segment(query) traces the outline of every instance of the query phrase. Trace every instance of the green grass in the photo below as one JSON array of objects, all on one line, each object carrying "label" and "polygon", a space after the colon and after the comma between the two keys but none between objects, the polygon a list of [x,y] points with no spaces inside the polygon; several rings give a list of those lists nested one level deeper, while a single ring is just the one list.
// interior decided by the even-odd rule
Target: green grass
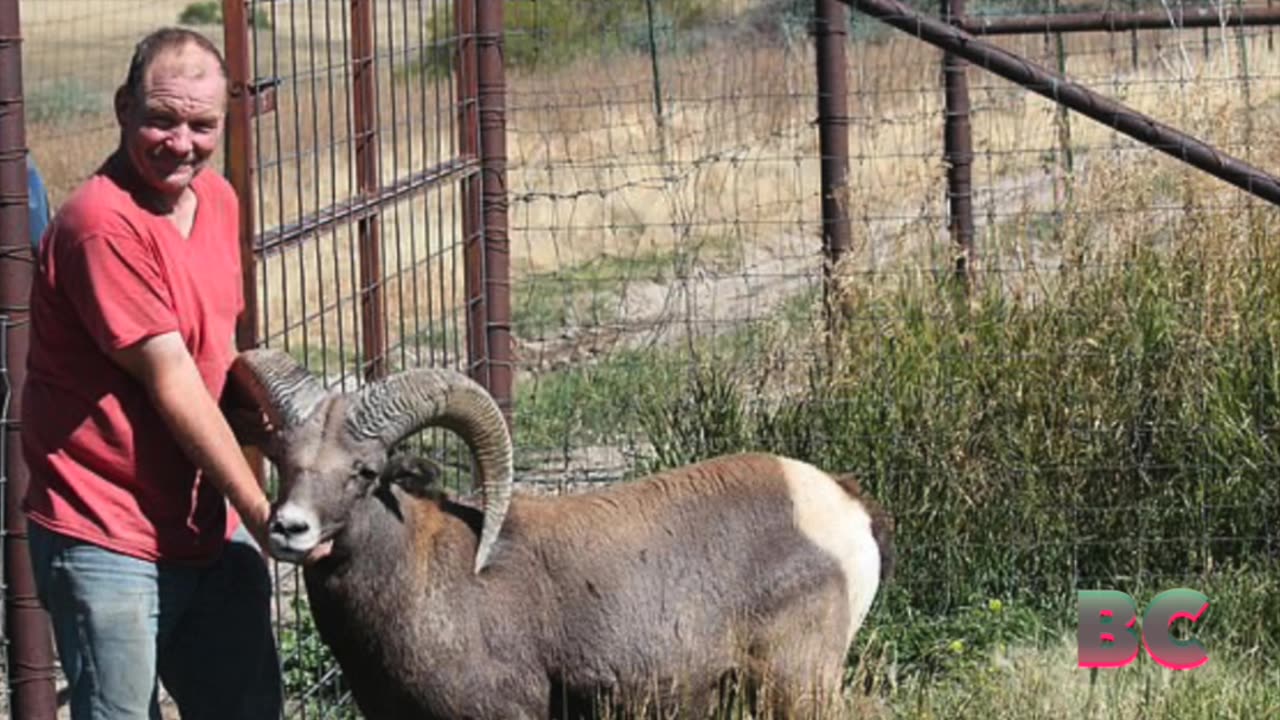
[{"label": "green grass", "polygon": [[1092,671],[1077,668],[1074,636],[1067,636],[1039,645],[1012,645],[990,652],[966,668],[940,681],[911,676],[885,694],[882,706],[870,716],[906,718],[1080,719],[1207,720],[1275,717],[1280,710],[1280,673],[1255,659],[1228,653],[1221,654],[1199,669],[1186,672],[1167,671],[1142,655],[1128,668]]},{"label": "green grass", "polygon": [[653,400],[680,385],[681,360],[676,354],[656,356],[638,351],[615,353],[596,364],[548,373],[516,384],[515,438],[518,459],[525,452],[553,450],[571,444],[575,446],[617,441],[640,432],[638,413],[645,410]]}]

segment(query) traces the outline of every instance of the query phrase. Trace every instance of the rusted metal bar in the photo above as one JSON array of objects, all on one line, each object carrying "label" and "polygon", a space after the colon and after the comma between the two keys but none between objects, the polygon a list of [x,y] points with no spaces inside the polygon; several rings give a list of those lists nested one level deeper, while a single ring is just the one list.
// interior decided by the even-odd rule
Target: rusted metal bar
[{"label": "rusted metal bar", "polygon": [[257,264],[254,252],[255,228],[255,196],[253,191],[254,157],[252,125],[255,108],[255,90],[250,61],[250,32],[244,0],[223,0],[223,25],[225,56],[228,72],[229,97],[225,149],[226,174],[239,200],[239,234],[243,289],[245,308],[237,323],[236,340],[239,349],[248,349],[258,345],[257,321],[258,315]]},{"label": "rusted metal bar", "polygon": [[847,50],[849,20],[848,11],[838,0],[815,0],[813,31],[817,66],[817,119],[819,139],[822,228],[824,262],[824,306],[829,321],[833,320],[832,303],[838,293],[836,267],[851,247],[848,176],[849,172]]},{"label": "rusted metal bar", "polygon": [[[480,175],[463,179],[459,186],[464,264],[464,291],[466,306],[466,320],[468,371],[475,380],[488,387],[488,380],[484,361],[486,351],[484,293],[483,215],[481,202],[483,179]],[[455,63],[458,103],[457,118],[459,153],[479,157],[480,150],[479,91],[477,37],[477,0],[455,0],[455,26],[457,37]]]},{"label": "rusted metal bar", "polygon": [[[969,89],[967,79],[967,64],[960,56],[946,52],[943,58],[944,102],[944,162],[946,166],[949,213],[949,231],[956,253],[953,268],[957,280],[968,281],[974,260],[974,222],[972,198],[972,173],[973,151]],[[941,0],[942,18],[953,25],[963,21],[965,14],[965,0]]]},{"label": "rusted metal bar", "polygon": [[29,340],[29,294],[32,281],[33,265],[28,223],[25,120],[22,81],[22,43],[19,0],[0,0],[0,317],[4,317],[4,399],[3,427],[5,492],[4,523],[4,637],[8,644],[8,681],[11,717],[17,720],[54,720],[56,713],[53,649],[48,619],[37,599],[28,548],[27,523],[21,508],[29,484],[29,472],[20,450],[19,424],[15,419],[21,417]]},{"label": "rusted metal bar", "polygon": [[481,171],[481,208],[483,255],[481,313],[484,345],[482,355],[472,357],[480,360],[479,372],[511,428],[514,374],[511,329],[509,240],[508,216],[505,82],[503,40],[504,11],[503,0],[478,0],[476,21],[476,71]]},{"label": "rusted metal bar", "polygon": [[[377,83],[373,17],[375,0],[351,0],[351,28],[353,127],[355,151],[355,171],[358,191],[368,203],[373,203],[380,190],[378,115],[376,89]],[[369,380],[381,377],[386,373],[386,343],[379,214],[374,212],[356,221],[360,264],[361,333],[364,377]]]},{"label": "rusted metal bar", "polygon": [[446,183],[459,182],[480,174],[480,161],[474,157],[459,157],[397,181],[393,185],[381,188],[374,196],[362,196],[346,202],[341,202],[305,216],[296,222],[264,232],[255,244],[257,252],[265,256],[274,254],[299,244],[340,224],[358,222],[379,213],[383,208]]},{"label": "rusted metal bar", "polygon": [[1280,204],[1280,180],[1191,136],[1045,69],[1023,58],[976,38],[963,30],[916,12],[897,0],[841,0],[869,15],[946,51],[955,53],[981,67],[1108,126],[1188,164],[1209,173],[1274,204]]},{"label": "rusted metal bar", "polygon": [[1202,8],[1171,8],[1167,11],[1067,13],[1059,14],[978,18],[974,17],[964,18],[958,26],[973,35],[993,35],[1088,32],[1118,32],[1149,29],[1205,28],[1223,26],[1269,26],[1280,25],[1280,8],[1266,7],[1233,8],[1223,7],[1218,11]]}]

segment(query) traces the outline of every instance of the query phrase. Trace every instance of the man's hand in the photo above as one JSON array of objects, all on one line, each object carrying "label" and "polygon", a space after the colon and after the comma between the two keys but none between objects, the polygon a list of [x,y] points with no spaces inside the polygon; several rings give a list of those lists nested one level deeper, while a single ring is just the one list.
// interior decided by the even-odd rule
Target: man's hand
[{"label": "man's hand", "polygon": [[257,544],[265,559],[270,557],[269,534],[269,520],[271,512],[271,506],[264,496],[262,503],[249,512],[238,511],[246,528]]}]

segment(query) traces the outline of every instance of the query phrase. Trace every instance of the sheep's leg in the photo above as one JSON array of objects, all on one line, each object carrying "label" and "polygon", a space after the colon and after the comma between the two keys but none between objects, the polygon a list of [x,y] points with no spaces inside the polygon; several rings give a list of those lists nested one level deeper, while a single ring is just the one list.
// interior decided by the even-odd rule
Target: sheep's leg
[{"label": "sheep's leg", "polygon": [[839,716],[839,671],[833,672],[829,670],[820,671],[809,662],[804,669],[792,664],[774,665],[761,677],[755,678],[749,691],[745,696],[752,716],[771,720],[822,720]]},{"label": "sheep's leg", "polygon": [[755,661],[750,664],[754,692],[751,698],[754,716],[764,711],[767,718],[819,719],[842,716],[839,712],[845,655],[845,650],[839,639],[828,637],[816,638],[810,642],[796,642],[806,634],[796,631],[784,632],[766,645],[756,647]]}]

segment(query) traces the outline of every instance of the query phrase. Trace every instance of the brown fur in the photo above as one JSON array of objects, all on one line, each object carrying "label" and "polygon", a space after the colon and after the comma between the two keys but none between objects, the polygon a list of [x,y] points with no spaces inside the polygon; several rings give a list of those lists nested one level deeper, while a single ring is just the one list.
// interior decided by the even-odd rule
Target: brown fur
[{"label": "brown fur", "polygon": [[[355,504],[330,558],[305,570],[306,583],[318,629],[340,663],[362,713],[369,718],[448,718],[589,717],[599,712],[599,697],[609,709],[649,707],[648,715],[700,716],[721,699],[720,689],[736,676],[752,688],[767,684],[778,708],[790,708],[811,690],[827,698],[839,690],[849,616],[846,581],[838,560],[817,549],[793,527],[790,498],[772,455],[744,455],[718,459],[594,493],[557,498],[515,497],[491,565],[478,576],[471,572],[481,518],[476,510],[435,494],[388,483]],[[882,519],[875,541],[888,547]]]}]

